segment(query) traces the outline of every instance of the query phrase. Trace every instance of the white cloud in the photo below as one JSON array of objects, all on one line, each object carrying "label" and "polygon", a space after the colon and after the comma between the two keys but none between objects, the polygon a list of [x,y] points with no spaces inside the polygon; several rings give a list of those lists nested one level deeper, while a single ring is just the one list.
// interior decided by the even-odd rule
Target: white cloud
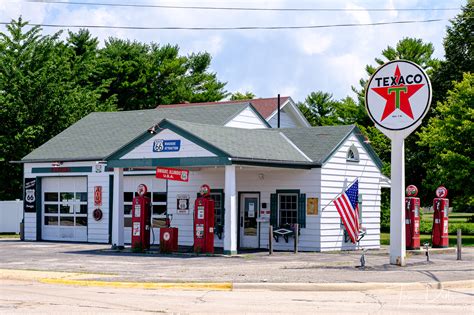
[{"label": "white cloud", "polygon": [[345,8],[347,10],[353,10],[357,9],[357,11],[346,11],[348,15],[355,19],[358,23],[363,24],[371,23],[371,18],[369,13],[364,7],[356,5],[352,3],[348,3]]},{"label": "white cloud", "polygon": [[305,30],[298,33],[299,34],[295,37],[296,45],[301,49],[304,54],[311,55],[320,54],[326,52],[331,46],[333,40],[331,36],[325,35],[321,32],[317,31],[309,31]]}]

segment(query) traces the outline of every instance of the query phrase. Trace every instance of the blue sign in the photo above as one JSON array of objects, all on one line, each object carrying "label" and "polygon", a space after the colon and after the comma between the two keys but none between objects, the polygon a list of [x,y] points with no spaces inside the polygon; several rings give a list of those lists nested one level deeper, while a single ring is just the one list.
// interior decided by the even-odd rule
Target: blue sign
[{"label": "blue sign", "polygon": [[181,140],[171,140],[155,139],[153,145],[153,152],[176,152],[180,150],[180,148]]}]

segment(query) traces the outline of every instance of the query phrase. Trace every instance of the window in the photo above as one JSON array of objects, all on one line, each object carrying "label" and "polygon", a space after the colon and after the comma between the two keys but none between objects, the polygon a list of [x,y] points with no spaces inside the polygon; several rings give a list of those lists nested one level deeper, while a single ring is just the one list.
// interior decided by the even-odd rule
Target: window
[{"label": "window", "polygon": [[357,148],[353,145],[351,145],[351,146],[347,152],[346,159],[348,161],[355,162],[359,162],[359,154]]},{"label": "window", "polygon": [[288,194],[278,194],[278,218],[279,226],[298,223],[298,194],[294,193]]},{"label": "window", "polygon": [[210,198],[214,200],[215,216],[215,227],[218,227],[219,225],[223,226],[224,224],[224,210],[223,203],[224,205],[223,195],[223,191],[221,190],[211,190]]},{"label": "window", "polygon": [[[215,223],[214,227],[217,229],[219,226],[223,226],[224,224],[224,218],[225,214],[224,205],[224,194],[223,189],[211,189],[210,196],[211,199],[214,200],[214,217]],[[197,197],[201,197],[199,193],[197,193]]]},{"label": "window", "polygon": [[44,225],[53,226],[71,227],[78,226],[87,226],[87,215],[88,209],[87,196],[87,192],[44,192]]},{"label": "window", "polygon": [[[166,222],[165,221],[167,213],[167,192],[147,192],[146,197],[151,198],[151,215],[152,225],[154,228],[158,228],[165,227]],[[132,205],[134,196],[138,196],[136,192],[124,192],[124,227],[132,227]]]}]

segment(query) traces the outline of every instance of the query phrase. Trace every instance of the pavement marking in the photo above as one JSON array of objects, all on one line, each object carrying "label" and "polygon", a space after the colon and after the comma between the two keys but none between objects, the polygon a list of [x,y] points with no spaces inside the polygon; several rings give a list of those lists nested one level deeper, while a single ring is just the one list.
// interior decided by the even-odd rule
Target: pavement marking
[{"label": "pavement marking", "polygon": [[57,284],[81,286],[95,286],[102,287],[125,288],[154,289],[168,289],[191,290],[202,290],[225,291],[232,291],[233,286],[232,283],[195,283],[191,282],[185,283],[159,283],[137,282],[112,282],[106,281],[84,280],[65,279],[47,278],[39,279],[39,282],[49,284]]}]

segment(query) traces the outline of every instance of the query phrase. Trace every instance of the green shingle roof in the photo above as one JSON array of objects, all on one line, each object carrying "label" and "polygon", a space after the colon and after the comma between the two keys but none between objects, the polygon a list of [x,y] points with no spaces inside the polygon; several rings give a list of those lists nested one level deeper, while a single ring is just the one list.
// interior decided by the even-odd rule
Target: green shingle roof
[{"label": "green shingle roof", "polygon": [[118,112],[97,112],[89,114],[23,158],[22,162],[46,161],[91,160],[102,160],[116,151],[144,132],[150,127],[165,118],[175,119],[214,125],[224,125],[250,104],[244,102],[240,104],[231,104],[207,105],[205,110],[200,107],[167,108],[162,106],[155,109]]},{"label": "green shingle roof", "polygon": [[[234,160],[248,163],[253,161],[270,163],[277,162],[302,165],[306,167],[321,166],[353,131],[357,136],[361,132],[354,126],[331,126],[302,128],[260,129],[244,129],[227,127],[223,126],[250,104],[243,103],[239,105],[233,104],[206,105],[205,110],[201,107],[177,107],[171,108],[161,107],[157,109],[121,112],[108,112],[92,113],[76,123],[23,158],[21,162],[103,160],[110,158],[114,159],[145,134],[149,128],[159,123],[170,123],[170,129],[174,128],[209,145]],[[377,163],[381,168],[381,163],[371,147],[361,141]]]},{"label": "green shingle roof", "polygon": [[284,161],[291,161],[309,163],[310,161],[294,148],[291,144],[278,130],[274,129],[274,132],[264,132],[268,129],[245,129],[192,123],[168,119],[166,120],[175,125],[228,154],[230,157],[261,160]]}]

